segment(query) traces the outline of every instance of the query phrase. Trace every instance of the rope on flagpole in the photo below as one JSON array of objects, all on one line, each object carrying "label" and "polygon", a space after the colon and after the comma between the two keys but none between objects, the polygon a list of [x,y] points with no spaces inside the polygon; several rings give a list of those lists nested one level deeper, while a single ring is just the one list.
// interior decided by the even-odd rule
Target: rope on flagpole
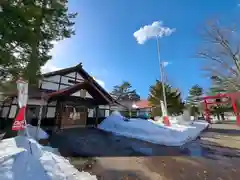
[{"label": "rope on flagpole", "polygon": [[[24,101],[25,108],[26,106],[27,108],[28,100],[28,83],[21,78],[20,77],[20,81],[21,81],[26,84],[25,88],[24,88],[22,93],[23,93],[25,103]],[[24,113],[24,122],[25,128],[24,128],[27,138],[31,138],[30,137],[27,126],[26,114],[26,110]],[[31,145],[31,142],[28,140],[30,152],[32,155],[33,153]]]},{"label": "rope on flagpole", "polygon": [[42,115],[43,106],[44,100],[43,96],[44,96],[42,92],[41,97],[41,101],[39,113],[38,117],[38,121],[36,131],[35,137],[37,141],[38,139],[38,133],[41,125]]},{"label": "rope on flagpole", "polygon": [[[25,105],[27,108],[28,100],[28,83],[26,82],[25,81],[26,85],[26,90],[24,91],[24,95],[26,99],[26,104]],[[25,110],[24,119],[25,125],[25,129],[27,137],[27,138],[31,137],[29,135],[27,124],[26,116],[26,112]],[[33,153],[31,145],[31,142],[28,140],[30,152],[32,155]]]}]

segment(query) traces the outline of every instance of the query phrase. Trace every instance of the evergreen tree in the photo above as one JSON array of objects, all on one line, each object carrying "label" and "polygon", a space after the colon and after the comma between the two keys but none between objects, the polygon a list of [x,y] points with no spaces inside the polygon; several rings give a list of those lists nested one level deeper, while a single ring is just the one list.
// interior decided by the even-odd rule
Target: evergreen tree
[{"label": "evergreen tree", "polygon": [[132,87],[130,83],[126,81],[125,81],[120,85],[118,85],[114,86],[113,90],[110,94],[117,100],[131,100],[135,101],[140,100],[140,96],[136,93],[136,90],[132,90]]},{"label": "evergreen tree", "polygon": [[194,85],[189,91],[189,96],[187,98],[187,105],[190,109],[190,113],[193,117],[194,116],[200,113],[200,99],[203,94],[203,89],[198,85]]},{"label": "evergreen tree", "polygon": [[[177,115],[182,113],[184,108],[184,103],[183,103],[181,98],[181,94],[178,90],[174,88],[169,85],[165,84],[164,86],[166,94],[167,104],[168,114],[171,115]],[[161,82],[157,80],[155,84],[150,87],[150,91],[148,99],[149,101],[153,106],[154,107],[152,113],[153,116],[159,116],[162,114],[161,109],[160,100],[162,100],[163,101],[162,84]]]},{"label": "evergreen tree", "polygon": [[53,42],[61,40],[65,38],[70,38],[74,33],[73,27],[74,23],[73,21],[76,16],[76,13],[68,13],[67,0],[4,0],[0,2],[2,11],[0,11],[0,76],[2,82],[12,80],[21,76],[28,80],[30,84],[37,84],[39,78],[41,74],[40,69],[51,57],[48,52],[53,48]]}]

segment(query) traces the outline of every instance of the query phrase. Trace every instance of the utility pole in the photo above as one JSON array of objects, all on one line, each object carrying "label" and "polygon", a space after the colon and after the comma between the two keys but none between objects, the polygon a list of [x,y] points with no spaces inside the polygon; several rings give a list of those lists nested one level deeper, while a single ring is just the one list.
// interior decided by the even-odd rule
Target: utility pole
[{"label": "utility pole", "polygon": [[[164,80],[164,72],[163,67],[164,69],[163,64],[162,60],[161,62],[160,51],[160,46],[158,36],[156,38],[157,43],[158,59],[160,67],[160,78],[162,85],[163,96],[164,100],[163,98],[165,109],[166,109],[166,113],[168,113],[167,108],[167,102],[165,89]],[[161,98],[160,100],[160,106],[161,104]]]}]

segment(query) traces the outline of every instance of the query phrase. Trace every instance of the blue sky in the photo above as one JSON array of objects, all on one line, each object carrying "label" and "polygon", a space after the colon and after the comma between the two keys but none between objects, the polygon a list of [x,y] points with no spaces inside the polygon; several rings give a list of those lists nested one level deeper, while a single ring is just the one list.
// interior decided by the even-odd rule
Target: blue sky
[{"label": "blue sky", "polygon": [[216,18],[225,23],[237,22],[240,14],[240,1],[236,0],[137,0],[123,0],[119,1],[115,0],[69,0],[69,7],[70,11],[79,13],[75,24],[76,35],[69,39],[57,43],[52,51],[53,59],[47,63],[50,70],[72,66],[82,62],[85,69],[98,79],[104,82],[106,89],[110,91],[114,85],[120,84],[124,80],[129,81],[143,99],[147,98],[150,85],[154,84],[156,79],[159,79],[159,66],[157,56],[156,40],[149,40],[142,45],[138,44],[133,35],[140,27],[151,24],[155,21],[163,21],[164,25],[171,28],[176,28],[176,31],[170,36],[164,37],[160,39],[161,49],[161,59],[172,63],[166,67],[168,80],[172,86],[179,88],[185,97],[190,87],[196,83],[206,88],[210,85],[201,69],[201,65],[202,61],[194,57],[202,42],[202,38],[200,34],[203,29],[204,24],[209,20]]}]

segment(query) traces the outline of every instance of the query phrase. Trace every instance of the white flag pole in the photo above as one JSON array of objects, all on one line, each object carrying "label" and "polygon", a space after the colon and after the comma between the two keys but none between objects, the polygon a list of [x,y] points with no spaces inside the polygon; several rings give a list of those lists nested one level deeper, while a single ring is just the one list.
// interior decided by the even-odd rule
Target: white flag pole
[{"label": "white flag pole", "polygon": [[[24,84],[24,89],[23,102],[27,108],[28,100],[28,83],[24,81],[23,80]],[[24,115],[25,125],[25,131],[28,138],[30,137],[29,134],[27,126],[26,114],[26,110]],[[31,141],[28,141],[29,145],[29,148],[32,155],[33,153],[31,145]]]},{"label": "white flag pole", "polygon": [[[23,93],[24,91],[23,96],[23,101],[26,107],[27,107],[28,97],[28,83],[24,81],[23,82],[25,87]],[[25,129],[27,137],[29,137],[28,129],[27,126],[26,113],[25,111],[24,117],[25,125]]]},{"label": "white flag pole", "polygon": [[[17,120],[19,121],[15,121],[13,129],[18,131],[19,133],[19,129],[23,128],[25,133],[24,133],[28,138],[29,136],[29,134],[27,128],[26,114],[26,110],[28,99],[28,83],[26,82],[21,78],[19,78],[19,80],[17,82],[18,98],[18,102],[19,108],[21,112],[18,117],[19,118],[21,118]],[[22,113],[24,114],[20,115]],[[20,122],[23,121],[23,123]],[[25,109],[22,109],[23,108]],[[18,122],[20,123],[17,123]]]},{"label": "white flag pole", "polygon": [[[28,83],[21,78],[17,81],[18,97],[18,103],[20,108],[25,107],[24,114],[23,113],[24,126],[23,124],[24,128],[25,134],[28,138],[30,137],[28,131],[26,117],[26,110],[28,99]],[[29,140],[28,143],[29,141],[29,146],[31,154],[32,154],[31,142]]]},{"label": "white flag pole", "polygon": [[38,117],[38,121],[36,131],[35,137],[37,141],[39,137],[38,136],[39,129],[41,125],[42,116],[42,112],[44,103],[43,92],[41,95],[41,101],[39,113]]}]

